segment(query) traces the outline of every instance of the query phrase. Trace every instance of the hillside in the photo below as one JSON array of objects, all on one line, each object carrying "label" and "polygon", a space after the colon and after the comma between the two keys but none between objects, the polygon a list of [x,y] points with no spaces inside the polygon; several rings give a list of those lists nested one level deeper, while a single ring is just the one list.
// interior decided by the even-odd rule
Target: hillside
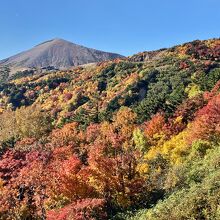
[{"label": "hillside", "polygon": [[42,43],[38,45],[31,49],[8,58],[4,60],[0,61],[0,65],[5,65],[13,69],[16,68],[18,69],[33,68],[53,67],[59,69],[66,69],[70,67],[84,64],[97,62],[114,59],[122,56],[117,54],[105,52],[93,49],[78,45],[62,39],[54,39]]},{"label": "hillside", "polygon": [[152,220],[201,219],[219,219],[219,176],[220,100],[220,38],[202,41],[198,40],[158,51],[143,52],[130,57],[116,59],[78,67],[35,75],[16,74],[7,81],[0,84],[0,201],[0,215],[2,219],[14,219],[19,218],[59,220],[80,219],[148,219]]}]

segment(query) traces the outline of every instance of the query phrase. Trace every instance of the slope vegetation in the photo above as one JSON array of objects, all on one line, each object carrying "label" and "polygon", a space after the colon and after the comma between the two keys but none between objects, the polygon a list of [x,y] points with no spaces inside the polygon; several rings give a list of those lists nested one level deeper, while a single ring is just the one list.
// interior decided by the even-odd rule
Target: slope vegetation
[{"label": "slope vegetation", "polygon": [[220,105],[220,39],[213,39],[205,41],[196,41],[157,51],[140,53],[131,57],[98,63],[65,71],[28,76],[16,75],[6,83],[1,82],[0,89],[0,215],[2,219],[47,219],[51,220],[90,219],[171,219],[219,219],[219,184],[220,180],[219,169]]}]

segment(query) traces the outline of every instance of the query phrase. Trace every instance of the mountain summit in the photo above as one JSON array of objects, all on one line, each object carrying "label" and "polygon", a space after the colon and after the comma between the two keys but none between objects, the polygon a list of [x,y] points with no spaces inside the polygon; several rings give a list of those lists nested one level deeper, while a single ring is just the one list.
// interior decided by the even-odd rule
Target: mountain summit
[{"label": "mountain summit", "polygon": [[61,69],[70,68],[68,67],[75,66],[90,63],[103,61],[118,58],[123,56],[118,54],[105,52],[81,46],[65,40],[56,38],[52,40],[47,41],[40,44],[31,49],[8,58],[0,61],[0,65],[7,65],[10,67],[15,68],[19,67],[30,68],[36,67],[39,68],[51,66]]}]

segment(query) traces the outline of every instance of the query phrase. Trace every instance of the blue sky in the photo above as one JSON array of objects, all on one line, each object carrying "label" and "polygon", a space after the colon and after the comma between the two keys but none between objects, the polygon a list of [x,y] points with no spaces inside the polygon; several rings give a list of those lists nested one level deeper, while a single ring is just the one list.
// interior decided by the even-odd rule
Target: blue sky
[{"label": "blue sky", "polygon": [[120,53],[124,55],[129,55],[146,50],[151,50],[171,46],[196,39],[206,39],[220,36],[220,0],[0,0],[0,60],[32,47],[40,42],[55,38],[62,38],[85,46],[102,50]]}]

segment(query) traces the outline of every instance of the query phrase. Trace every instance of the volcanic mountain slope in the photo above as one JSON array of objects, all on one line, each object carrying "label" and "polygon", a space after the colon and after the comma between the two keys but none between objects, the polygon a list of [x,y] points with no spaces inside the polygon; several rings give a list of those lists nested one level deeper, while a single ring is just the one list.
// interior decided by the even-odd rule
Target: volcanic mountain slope
[{"label": "volcanic mountain slope", "polygon": [[0,65],[6,65],[12,68],[16,68],[20,67],[27,68],[33,68],[35,67],[40,68],[45,67],[52,66],[59,69],[65,69],[70,67],[84,64],[97,62],[109,60],[117,58],[122,57],[122,56],[118,54],[105,52],[93,49],[78,45],[62,39],[53,39],[40,44],[29,50],[0,61]]}]

